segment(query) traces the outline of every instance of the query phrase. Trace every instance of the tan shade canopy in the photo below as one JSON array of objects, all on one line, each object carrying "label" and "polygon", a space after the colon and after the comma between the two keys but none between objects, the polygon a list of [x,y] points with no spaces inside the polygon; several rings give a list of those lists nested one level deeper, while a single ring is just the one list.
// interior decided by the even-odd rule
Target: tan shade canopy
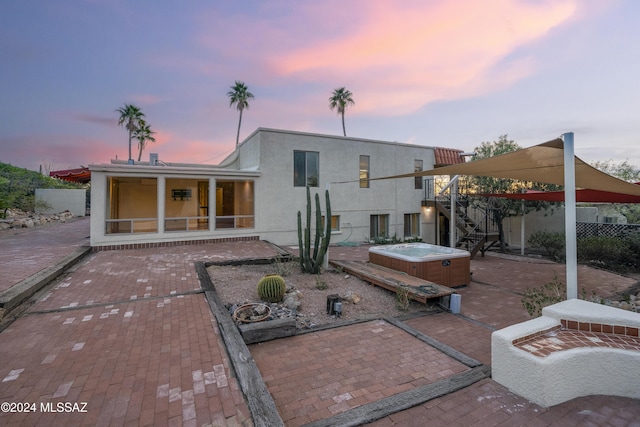
[{"label": "tan shade canopy", "polygon": [[[375,179],[386,179],[412,177],[440,175],[462,175],[485,176],[560,185],[564,185],[564,145],[562,139],[558,138],[532,147],[497,156],[479,160],[437,168],[437,169]],[[575,156],[575,174],[576,188],[598,190],[623,194],[640,196],[640,186],[624,181],[600,171]]]}]

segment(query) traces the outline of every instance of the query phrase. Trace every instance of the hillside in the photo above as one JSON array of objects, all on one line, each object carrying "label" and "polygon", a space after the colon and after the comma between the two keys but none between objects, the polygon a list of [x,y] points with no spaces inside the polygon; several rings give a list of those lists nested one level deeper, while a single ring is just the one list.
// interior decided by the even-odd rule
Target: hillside
[{"label": "hillside", "polygon": [[64,181],[45,176],[37,172],[0,162],[0,217],[3,217],[7,209],[12,208],[19,209],[25,211],[34,211],[35,207],[35,188],[53,188],[58,189],[62,188],[77,189],[88,188],[83,185]]}]

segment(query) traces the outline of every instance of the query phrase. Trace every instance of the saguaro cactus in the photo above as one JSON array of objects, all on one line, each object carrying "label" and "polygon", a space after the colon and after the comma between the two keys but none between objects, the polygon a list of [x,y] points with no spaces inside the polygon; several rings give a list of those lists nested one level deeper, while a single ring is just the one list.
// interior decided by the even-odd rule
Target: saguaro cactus
[{"label": "saguaro cactus", "polygon": [[313,249],[313,253],[311,250],[311,199],[309,185],[307,188],[306,225],[303,233],[302,222],[302,214],[298,210],[298,234],[300,257],[300,266],[302,271],[306,273],[319,274],[329,245],[331,233],[331,211],[329,191],[325,190],[326,206],[326,212],[325,231],[323,232],[321,211],[319,194],[315,194],[316,214],[316,222]]}]

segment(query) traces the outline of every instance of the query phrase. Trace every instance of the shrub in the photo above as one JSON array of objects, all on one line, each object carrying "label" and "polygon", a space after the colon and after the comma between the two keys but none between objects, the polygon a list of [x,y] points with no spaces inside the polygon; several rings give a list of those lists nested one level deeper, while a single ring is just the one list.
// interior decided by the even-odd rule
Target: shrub
[{"label": "shrub", "polygon": [[638,259],[636,254],[633,253],[632,243],[630,238],[620,238],[603,236],[590,237],[578,239],[577,252],[578,262],[584,264],[619,272],[625,272],[634,269]]},{"label": "shrub", "polygon": [[528,242],[532,248],[539,250],[546,256],[556,261],[564,262],[565,254],[565,233],[559,232],[537,231],[529,237]]},{"label": "shrub", "polygon": [[397,244],[402,243],[402,240],[397,237],[397,234],[392,237],[387,237],[383,234],[380,234],[380,235],[373,238],[372,242],[377,245],[384,245]]},{"label": "shrub", "polygon": [[319,273],[317,276],[316,274],[316,285],[315,285],[318,290],[326,290],[328,287],[327,283],[323,281]]},{"label": "shrub", "polygon": [[414,237],[405,238],[404,242],[407,243],[419,243],[423,242],[423,241],[422,237],[418,236],[414,236]]},{"label": "shrub", "polygon": [[625,237],[628,247],[630,257],[633,259],[633,265],[631,268],[636,271],[640,271],[640,232],[635,232],[637,233],[630,234]]},{"label": "shrub", "polygon": [[295,264],[284,259],[280,256],[275,256],[273,264],[273,269],[274,273],[283,277],[289,276],[292,272]]},{"label": "shrub", "polygon": [[521,300],[523,306],[530,316],[535,317],[541,316],[542,310],[544,307],[566,300],[566,285],[559,281],[557,275],[556,275],[552,281],[544,285],[539,288],[527,289],[524,296]]},{"label": "shrub", "polygon": [[410,301],[409,295],[409,291],[406,287],[402,286],[397,288],[396,293],[396,307],[401,311],[406,311],[409,309]]}]

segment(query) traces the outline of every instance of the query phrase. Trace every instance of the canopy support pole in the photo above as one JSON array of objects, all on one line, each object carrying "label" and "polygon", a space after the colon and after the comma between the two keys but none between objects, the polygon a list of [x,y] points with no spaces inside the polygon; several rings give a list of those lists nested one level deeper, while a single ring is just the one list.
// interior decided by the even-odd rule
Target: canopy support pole
[{"label": "canopy support pole", "polygon": [[564,181],[565,203],[566,270],[567,299],[577,299],[577,244],[576,221],[576,197],[575,174],[574,145],[574,136],[573,132],[569,132],[562,135],[564,143]]},{"label": "canopy support pole", "polygon": [[457,241],[456,231],[457,215],[457,207],[456,198],[458,191],[458,177],[457,175],[453,178],[452,183],[453,183],[450,188],[450,202],[451,206],[450,213],[451,218],[449,223],[450,247],[455,249]]},{"label": "canopy support pole", "polygon": [[[521,203],[522,212],[521,215],[521,228],[520,232],[521,250],[521,256],[525,256],[525,200],[523,199]],[[522,191],[524,194],[526,191],[524,188]]]}]

